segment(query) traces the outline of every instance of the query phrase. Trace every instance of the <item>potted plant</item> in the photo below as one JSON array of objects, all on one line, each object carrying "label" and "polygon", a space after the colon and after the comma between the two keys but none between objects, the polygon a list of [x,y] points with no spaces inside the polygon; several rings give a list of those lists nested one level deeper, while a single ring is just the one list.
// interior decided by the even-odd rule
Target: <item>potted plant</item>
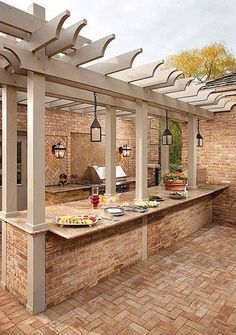
[{"label": "potted plant", "polygon": [[59,184],[61,185],[65,185],[67,181],[67,175],[65,173],[61,173],[63,174],[60,174],[59,179]]},{"label": "potted plant", "polygon": [[184,191],[187,184],[187,180],[188,180],[187,176],[182,172],[169,172],[164,175],[163,180],[165,185],[165,189],[167,190],[176,191]]}]

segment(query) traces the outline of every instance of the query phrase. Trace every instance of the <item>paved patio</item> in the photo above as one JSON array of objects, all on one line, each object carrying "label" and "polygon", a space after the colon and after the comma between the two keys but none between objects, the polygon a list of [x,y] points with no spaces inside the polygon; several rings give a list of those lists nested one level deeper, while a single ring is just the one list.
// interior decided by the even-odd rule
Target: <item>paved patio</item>
[{"label": "paved patio", "polygon": [[236,334],[236,228],[223,226],[215,226],[211,225],[201,229],[197,232],[145,261],[136,265],[113,278],[75,296],[71,299],[55,307],[50,308],[46,312],[33,317],[7,293],[0,288],[0,335],[13,334],[17,335],[28,334],[40,335],[44,334],[51,335],[55,334],[68,335],[76,334],[111,335],[115,334],[124,335],[173,335],[198,335],[202,334],[215,335]]}]

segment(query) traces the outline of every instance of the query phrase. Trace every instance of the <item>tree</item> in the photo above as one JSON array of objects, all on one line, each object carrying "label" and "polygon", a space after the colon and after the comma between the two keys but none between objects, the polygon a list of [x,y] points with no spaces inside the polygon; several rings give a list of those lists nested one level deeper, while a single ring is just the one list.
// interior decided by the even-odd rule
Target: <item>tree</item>
[{"label": "tree", "polygon": [[236,59],[232,53],[226,47],[223,43],[217,42],[204,47],[181,51],[181,52],[175,55],[170,56],[167,62],[169,65],[174,66],[183,71],[186,77],[194,77],[197,81],[202,82],[222,76],[236,69]]},{"label": "tree", "polygon": [[175,171],[181,167],[182,163],[182,130],[180,122],[175,121],[171,121],[170,126],[170,130],[173,136],[173,144],[174,145],[170,146],[169,159],[170,169]]}]

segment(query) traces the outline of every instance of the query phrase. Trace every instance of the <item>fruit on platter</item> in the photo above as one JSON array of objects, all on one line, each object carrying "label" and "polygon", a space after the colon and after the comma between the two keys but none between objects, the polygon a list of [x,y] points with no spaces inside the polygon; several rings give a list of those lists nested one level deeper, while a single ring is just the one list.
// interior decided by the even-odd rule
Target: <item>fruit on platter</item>
[{"label": "fruit on platter", "polygon": [[138,206],[146,208],[154,208],[158,206],[159,204],[159,202],[157,201],[137,201],[136,200],[135,205]]},{"label": "fruit on platter", "polygon": [[97,223],[98,220],[97,217],[90,215],[64,215],[66,216],[61,216],[56,218],[56,223],[62,225],[91,225]]}]

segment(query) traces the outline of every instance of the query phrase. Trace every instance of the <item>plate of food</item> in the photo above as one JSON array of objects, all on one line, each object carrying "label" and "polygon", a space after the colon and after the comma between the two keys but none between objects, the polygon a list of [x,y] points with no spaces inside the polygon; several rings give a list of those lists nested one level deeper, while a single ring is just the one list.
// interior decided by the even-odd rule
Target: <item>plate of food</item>
[{"label": "plate of food", "polygon": [[61,227],[66,226],[90,226],[90,227],[98,223],[98,217],[94,215],[65,215],[63,216],[59,216],[55,218],[53,222],[56,224],[60,225]]},{"label": "plate of food", "polygon": [[106,213],[107,213],[114,216],[120,216],[124,215],[124,210],[122,208],[118,207],[108,207],[104,209]]}]

